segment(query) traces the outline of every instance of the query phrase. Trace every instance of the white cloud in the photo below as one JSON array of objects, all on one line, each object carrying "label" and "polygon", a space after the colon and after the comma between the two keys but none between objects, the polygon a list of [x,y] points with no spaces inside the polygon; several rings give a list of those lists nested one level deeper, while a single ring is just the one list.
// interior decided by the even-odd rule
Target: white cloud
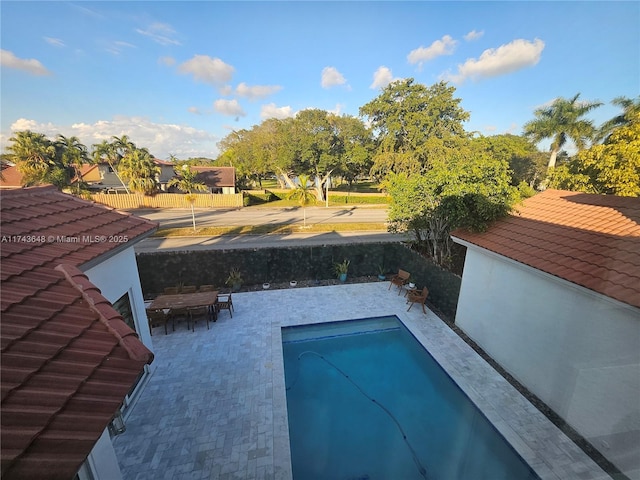
[{"label": "white cloud", "polygon": [[451,55],[454,51],[455,47],[458,42],[448,35],[444,35],[442,39],[434,41],[429,47],[420,47],[411,51],[407,57],[409,63],[422,65],[422,63],[442,55]]},{"label": "white cloud", "polygon": [[394,78],[391,69],[385,66],[381,66],[373,73],[373,82],[370,86],[371,89],[384,88],[392,82],[398,80],[398,78]]},{"label": "white cloud", "polygon": [[121,41],[113,41],[108,44],[105,48],[106,51],[115,55],[120,55],[125,48],[137,48],[136,46],[127,42]]},{"label": "white cloud", "polygon": [[236,99],[230,100],[223,99],[219,99],[214,102],[213,106],[216,112],[226,115],[239,117],[240,116],[246,116],[246,114]]},{"label": "white cloud", "polygon": [[206,55],[195,55],[191,59],[178,66],[178,72],[185,74],[192,74],[197,81],[217,86],[231,80],[235,69],[218,58],[212,58]]},{"label": "white cloud", "polygon": [[158,64],[163,65],[169,67],[174,66],[176,62],[175,58],[168,56],[163,56],[158,59]]},{"label": "white cloud", "polygon": [[218,88],[220,95],[227,96],[232,94],[233,93],[233,89],[231,85],[225,85]]},{"label": "white cloud", "polygon": [[328,110],[328,113],[335,114],[333,115],[339,116],[341,112],[345,106],[344,104],[337,103],[334,109],[332,110]]},{"label": "white cloud", "polygon": [[55,47],[64,47],[65,43],[61,39],[49,37],[43,37],[46,42],[51,45]]},{"label": "white cloud", "polygon": [[146,147],[155,156],[162,159],[168,158],[169,154],[173,154],[182,159],[203,156],[215,159],[218,153],[216,143],[220,138],[204,130],[200,130],[186,125],[155,123],[144,117],[115,117],[111,120],[100,120],[94,123],[77,123],[70,125],[56,125],[49,123],[38,123],[37,121],[23,118],[17,120],[10,126],[13,132],[29,129],[53,138],[58,134],[62,134],[66,136],[77,136],[84,145],[90,150],[92,145],[100,143],[104,140],[110,141],[112,136],[118,136],[127,135],[139,147]]},{"label": "white cloud", "polygon": [[275,103],[270,103],[262,106],[261,109],[260,116],[262,120],[270,118],[274,118],[281,119],[293,117],[295,116],[295,114],[290,106],[277,107]]},{"label": "white cloud", "polygon": [[189,112],[197,115],[201,115],[202,113],[198,107],[192,106],[188,108],[188,110]]},{"label": "white cloud", "polygon": [[51,72],[43,66],[41,62],[35,59],[22,59],[17,57],[10,51],[2,49],[0,51],[0,66],[24,71],[37,76],[51,75]]},{"label": "white cloud", "polygon": [[484,31],[479,31],[473,30],[462,37],[467,41],[472,41],[476,40],[480,38],[484,35]]},{"label": "white cloud", "polygon": [[150,25],[145,29],[136,29],[136,32],[150,38],[157,43],[164,45],[182,45],[179,41],[173,38],[176,32],[170,25],[163,23],[157,22]]},{"label": "white cloud", "polygon": [[346,83],[346,80],[342,74],[334,67],[326,67],[322,70],[321,83],[322,88],[330,88],[334,86],[342,85]]},{"label": "white cloud", "polygon": [[522,39],[517,39],[509,43],[501,46],[495,49],[488,49],[484,51],[478,59],[468,59],[464,64],[458,65],[458,70],[457,74],[446,74],[442,76],[447,80],[450,80],[455,83],[460,83],[469,78],[476,80],[478,79],[503,75],[528,67],[536,65],[540,60],[542,51],[546,45],[541,39],[536,39],[532,42]]},{"label": "white cloud", "polygon": [[281,90],[283,87],[276,85],[261,85],[249,86],[243,82],[239,84],[236,88],[236,92],[239,96],[248,98],[252,100],[263,98],[273,94]]}]

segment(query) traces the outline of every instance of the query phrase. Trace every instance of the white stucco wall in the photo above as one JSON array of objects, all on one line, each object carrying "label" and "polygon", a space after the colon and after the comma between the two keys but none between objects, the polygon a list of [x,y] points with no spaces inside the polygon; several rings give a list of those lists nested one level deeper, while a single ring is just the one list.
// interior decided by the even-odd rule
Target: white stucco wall
[{"label": "white stucco wall", "polygon": [[[128,293],[137,332],[141,341],[153,352],[153,347],[145,311],[143,294],[141,288],[135,255],[134,248],[130,247],[99,264],[84,271],[92,283],[100,289],[103,296],[113,303],[124,295]],[[108,431],[106,429],[99,441],[94,447],[85,464],[85,468],[90,468],[94,480],[117,480],[122,478],[119,466]],[[153,371],[155,367],[153,363],[149,366],[149,371]],[[138,392],[144,383],[140,381]]]},{"label": "white stucco wall", "polygon": [[561,279],[474,247],[468,247],[456,316],[456,324],[504,368],[548,405],[630,477],[640,479],[640,310],[596,294]]},{"label": "white stucco wall", "polygon": [[114,302],[128,292],[137,331],[141,341],[153,352],[153,347],[145,311],[144,302],[133,245],[96,266],[84,271],[92,283],[100,289],[103,296],[111,302]]}]

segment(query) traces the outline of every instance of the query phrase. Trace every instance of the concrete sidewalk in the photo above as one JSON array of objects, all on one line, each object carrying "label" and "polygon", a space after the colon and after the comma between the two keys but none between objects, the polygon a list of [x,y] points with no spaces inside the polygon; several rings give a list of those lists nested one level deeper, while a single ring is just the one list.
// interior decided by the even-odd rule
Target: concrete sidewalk
[{"label": "concrete sidewalk", "polygon": [[243,249],[298,246],[318,246],[322,245],[397,242],[408,240],[409,236],[405,234],[395,234],[377,231],[373,232],[359,231],[355,232],[328,232],[306,233],[250,235],[246,234],[236,235],[225,235],[213,237],[184,237],[150,238],[138,243],[135,247],[136,253],[146,253],[162,251],[206,250],[217,249]]}]

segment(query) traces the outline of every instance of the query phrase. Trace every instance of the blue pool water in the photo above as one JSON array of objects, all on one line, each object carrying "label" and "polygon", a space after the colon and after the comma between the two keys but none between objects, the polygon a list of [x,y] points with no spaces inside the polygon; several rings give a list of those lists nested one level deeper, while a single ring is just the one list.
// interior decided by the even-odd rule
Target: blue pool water
[{"label": "blue pool water", "polygon": [[369,480],[381,479],[406,480],[414,479],[447,480],[534,480],[538,477],[395,316],[282,329],[291,454],[294,479]]}]

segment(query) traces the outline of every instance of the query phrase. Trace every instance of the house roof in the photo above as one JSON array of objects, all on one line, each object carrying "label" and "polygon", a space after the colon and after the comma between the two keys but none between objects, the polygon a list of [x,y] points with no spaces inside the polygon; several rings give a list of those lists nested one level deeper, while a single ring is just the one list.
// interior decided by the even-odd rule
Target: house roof
[{"label": "house roof", "polygon": [[494,223],[486,232],[476,233],[460,230],[452,231],[452,237],[467,242],[635,307],[640,307],[640,198],[608,196],[556,190],[546,190],[526,200],[511,215]]},{"label": "house roof", "polygon": [[159,158],[154,158],[153,161],[156,164],[160,166],[170,166],[172,167],[176,165],[173,162],[165,160],[157,159]]},{"label": "house roof", "polygon": [[2,169],[2,176],[0,179],[0,188],[9,189],[21,188],[23,175],[18,170],[17,166],[10,166]]},{"label": "house roof", "polygon": [[190,168],[194,171],[197,172],[196,181],[204,183],[210,187],[235,187],[235,167],[212,167],[194,166]]},{"label": "house roof", "polygon": [[[153,355],[138,339],[135,333],[80,269],[104,259],[122,245],[108,240],[109,235],[129,236],[129,246],[156,228],[154,223],[60,193],[54,187],[35,187],[0,192],[0,221],[2,241],[0,245],[1,381],[1,475],[3,479],[58,478],[67,480],[73,477],[114,415],[146,364],[152,361]],[[107,241],[81,241],[83,236],[107,235]]]}]

